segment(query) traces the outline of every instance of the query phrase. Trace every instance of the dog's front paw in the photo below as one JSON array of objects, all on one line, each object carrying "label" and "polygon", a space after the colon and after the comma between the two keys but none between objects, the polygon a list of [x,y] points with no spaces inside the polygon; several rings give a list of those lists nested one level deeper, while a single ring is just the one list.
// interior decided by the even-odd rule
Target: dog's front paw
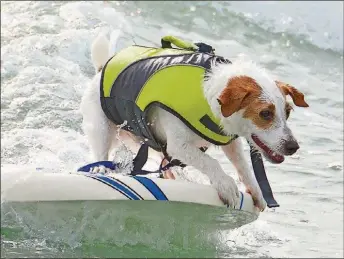
[{"label": "dog's front paw", "polygon": [[252,198],[253,198],[254,204],[260,211],[264,211],[267,205],[265,200],[259,188],[259,186],[253,187],[249,186],[247,187],[246,188],[246,192],[250,194],[251,194]]},{"label": "dog's front paw", "polygon": [[229,176],[227,176],[223,179],[215,183],[214,184],[218,192],[220,199],[231,208],[234,208],[238,201],[239,197],[239,191],[237,186],[233,178]]},{"label": "dog's front paw", "polygon": [[114,172],[113,170],[102,165],[98,166],[96,166],[91,168],[89,172],[91,173],[98,174],[109,174]]}]

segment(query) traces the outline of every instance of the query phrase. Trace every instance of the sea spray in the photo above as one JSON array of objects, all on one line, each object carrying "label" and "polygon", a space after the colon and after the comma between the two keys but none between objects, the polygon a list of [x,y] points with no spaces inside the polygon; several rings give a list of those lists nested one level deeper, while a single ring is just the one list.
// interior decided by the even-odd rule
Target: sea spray
[{"label": "sea spray", "polygon": [[114,173],[119,174],[126,175],[130,175],[132,171],[134,166],[133,163],[133,159],[135,154],[127,147],[120,137],[120,132],[123,127],[127,125],[127,121],[124,121],[120,126],[119,124],[116,135],[116,139],[120,142],[120,145],[113,150],[113,163],[117,165],[115,170]]}]

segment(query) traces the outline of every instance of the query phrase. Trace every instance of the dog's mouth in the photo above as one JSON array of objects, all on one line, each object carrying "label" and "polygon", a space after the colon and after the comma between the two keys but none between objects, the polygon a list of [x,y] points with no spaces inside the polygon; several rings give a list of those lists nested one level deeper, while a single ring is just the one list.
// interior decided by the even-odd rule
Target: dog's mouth
[{"label": "dog's mouth", "polygon": [[272,150],[259,139],[257,135],[252,134],[251,136],[256,145],[262,150],[264,155],[270,162],[275,163],[282,163],[284,160],[284,156],[279,154],[276,152]]}]

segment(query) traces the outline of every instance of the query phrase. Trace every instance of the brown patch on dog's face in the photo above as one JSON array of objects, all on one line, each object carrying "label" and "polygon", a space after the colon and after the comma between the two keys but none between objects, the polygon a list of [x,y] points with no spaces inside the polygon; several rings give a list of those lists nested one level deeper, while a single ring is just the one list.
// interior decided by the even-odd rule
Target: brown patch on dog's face
[{"label": "brown patch on dog's face", "polygon": [[246,109],[243,116],[246,118],[250,119],[258,128],[263,129],[267,129],[271,127],[274,121],[276,111],[275,110],[275,104],[271,103],[264,102],[258,99],[253,99],[249,104],[246,108]]},{"label": "brown patch on dog's face", "polygon": [[223,91],[218,100],[221,106],[221,111],[224,117],[227,117],[240,110],[245,108],[245,113],[244,111],[243,117],[249,119],[259,128],[264,130],[270,128],[273,124],[276,114],[276,109],[273,103],[261,100],[259,98],[261,95],[261,88],[257,82],[253,78],[245,76],[233,77],[228,83],[227,86]]},{"label": "brown patch on dog's face", "polygon": [[218,101],[221,106],[221,112],[224,117],[229,117],[234,113],[244,108],[249,105],[251,101],[257,99],[261,94],[261,88],[258,84],[253,78],[246,76],[239,76],[233,78],[229,80],[226,87],[222,92],[218,100]]}]

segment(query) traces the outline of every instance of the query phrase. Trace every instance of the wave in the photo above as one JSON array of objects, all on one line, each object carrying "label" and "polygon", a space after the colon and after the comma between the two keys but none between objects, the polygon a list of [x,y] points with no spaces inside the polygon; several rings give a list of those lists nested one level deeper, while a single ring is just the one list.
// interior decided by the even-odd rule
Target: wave
[{"label": "wave", "polygon": [[226,5],[213,2],[216,8],[225,8],[229,11],[242,16],[248,21],[270,32],[277,33],[283,33],[288,34],[307,42],[322,49],[331,50],[343,53],[343,1],[329,1],[323,2],[319,1],[313,2],[290,2],[268,1],[258,2],[260,1],[248,2],[239,2],[231,2]]},{"label": "wave", "polygon": [[145,28],[154,29],[158,27],[168,32],[170,26],[174,27],[185,32],[195,32],[210,39],[217,39],[221,40],[231,38],[238,40],[247,40],[248,36],[252,38],[261,36],[267,43],[278,38],[283,39],[287,46],[294,43],[302,46],[316,48],[342,54],[343,50],[343,2],[306,2],[252,1],[235,1],[227,2],[213,1],[215,2],[203,1],[195,2],[185,1],[176,3],[167,1],[155,2],[128,1],[119,3],[106,3],[121,13],[136,28],[141,26],[136,19],[143,18]]}]

